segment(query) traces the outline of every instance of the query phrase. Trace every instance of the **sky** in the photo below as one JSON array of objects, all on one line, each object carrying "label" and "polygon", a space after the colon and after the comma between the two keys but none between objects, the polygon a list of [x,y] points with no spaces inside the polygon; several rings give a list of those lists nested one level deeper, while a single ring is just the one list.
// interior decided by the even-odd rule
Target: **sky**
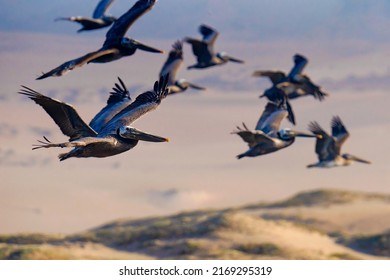
[{"label": "sky", "polygon": [[[157,110],[139,119],[134,125],[139,129],[170,138],[170,143],[142,143],[128,152],[106,159],[70,159],[60,163],[56,156],[64,150],[57,149],[31,151],[31,145],[44,135],[56,143],[67,139],[44,111],[30,100],[16,94],[22,84],[45,94],[72,104],[87,122],[103,106],[108,92],[119,76],[125,81],[133,97],[151,88],[167,55],[141,52],[114,62],[101,65],[87,65],[64,76],[35,81],[38,75],[68,60],[100,48],[107,30],[77,33],[78,25],[68,22],[53,22],[56,17],[76,15],[90,16],[97,1],[23,1],[1,1],[0,20],[0,175],[0,233],[33,232],[49,232],[72,233],[88,229],[114,219],[168,214],[196,209],[237,206],[250,203],[283,199],[300,191],[328,188],[390,193],[389,141],[382,141],[390,138],[390,120],[388,111],[390,78],[389,64],[390,50],[389,18],[390,4],[386,1],[339,0],[323,1],[301,0],[297,1],[159,0],[155,7],[136,22],[127,35],[168,52],[173,42],[185,36],[198,37],[198,25],[205,22],[220,31],[216,47],[246,61],[244,65],[230,64],[204,70],[186,70],[194,61],[190,47],[184,46],[185,62],[177,75],[207,87],[205,92],[188,91],[184,94],[165,98]],[[331,116],[340,115],[351,135],[342,150],[372,161],[371,165],[356,164],[348,167],[325,170],[307,169],[305,165],[316,162],[312,139],[299,139],[290,147],[278,152],[260,157],[237,160],[235,156],[248,148],[238,136],[230,134],[242,122],[253,128],[267,102],[257,97],[271,84],[265,79],[253,79],[250,74],[256,69],[290,70],[294,53],[304,54],[310,60],[305,72],[331,96],[322,103],[310,97],[292,101],[298,122],[295,129],[306,130],[309,121],[317,121],[329,132]],[[109,11],[117,16],[126,11],[135,1],[116,0]],[[291,127],[291,123],[283,122],[282,127]]]}]

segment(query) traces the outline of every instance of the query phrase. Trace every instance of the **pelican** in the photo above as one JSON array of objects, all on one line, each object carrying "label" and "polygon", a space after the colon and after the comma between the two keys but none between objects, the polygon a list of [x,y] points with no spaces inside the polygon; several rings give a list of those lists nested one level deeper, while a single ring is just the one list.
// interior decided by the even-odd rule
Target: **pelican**
[{"label": "pelican", "polygon": [[159,53],[163,53],[163,51],[150,47],[135,40],[124,36],[127,31],[137,19],[150,10],[151,10],[157,0],[138,0],[128,11],[115,21],[113,25],[106,34],[106,39],[102,47],[98,50],[87,54],[81,57],[68,61],[37,78],[38,80],[54,76],[61,76],[78,67],[80,67],[87,63],[104,63],[113,61],[121,58],[125,56],[132,56],[136,51],[138,49],[149,52]]},{"label": "pelican", "polygon": [[255,77],[267,77],[272,81],[273,86],[265,91],[260,97],[267,97],[270,101],[277,99],[280,93],[278,92],[282,91],[286,94],[289,99],[293,99],[309,95],[311,95],[316,99],[322,101],[328,94],[322,91],[320,87],[312,82],[310,78],[306,75],[302,74],[303,71],[308,62],[308,59],[302,55],[298,54],[293,55],[294,65],[290,72],[286,75],[283,71],[267,71],[259,70],[254,72],[253,75]]},{"label": "pelican", "polygon": [[280,129],[281,121],[289,115],[284,103],[276,104],[273,102],[268,102],[261,116],[256,125],[255,130],[250,130],[243,122],[243,128],[237,126],[237,130],[233,131],[232,134],[237,134],[248,144],[249,148],[247,151],[241,154],[237,155],[237,159],[240,159],[244,157],[255,157],[257,156],[271,153],[287,147],[293,144],[296,137],[316,137],[315,135],[297,131],[286,128]]},{"label": "pelican", "polygon": [[162,76],[169,75],[168,86],[168,93],[169,95],[183,92],[187,90],[188,88],[192,88],[198,90],[205,90],[205,88],[194,84],[189,82],[185,79],[181,79],[177,80],[175,78],[178,70],[183,62],[183,50],[182,45],[183,47],[182,41],[176,41],[172,46],[172,48],[165,63],[164,63],[159,75],[160,77]]},{"label": "pelican", "polygon": [[245,63],[242,60],[234,58],[230,56],[225,52],[220,52],[215,54],[214,49],[214,44],[219,34],[216,30],[204,24],[199,26],[199,31],[203,36],[202,40],[186,37],[184,41],[192,45],[192,50],[197,59],[197,63],[193,65],[188,67],[187,69],[191,69],[195,68],[199,69],[211,67],[217,65],[221,65],[226,63],[230,61],[237,63]]},{"label": "pelican", "polygon": [[348,138],[349,134],[341,120],[339,116],[334,116],[331,121],[332,136],[323,130],[317,122],[311,122],[309,125],[309,130],[313,133],[319,136],[316,141],[315,151],[317,154],[319,162],[312,164],[307,165],[308,168],[317,167],[323,168],[327,168],[341,166],[348,166],[354,161],[363,163],[370,164],[371,162],[357,157],[353,155],[345,153],[346,154],[341,154],[341,148],[343,144]]},{"label": "pelican", "polygon": [[61,20],[71,21],[76,22],[82,25],[82,28],[76,32],[79,32],[98,29],[106,27],[112,24],[117,18],[112,16],[105,14],[109,7],[115,0],[101,0],[96,7],[93,13],[92,18],[79,16],[65,17],[57,18],[56,21]]},{"label": "pelican", "polygon": [[146,113],[157,108],[161,101],[167,94],[167,77],[162,77],[160,80],[155,82],[153,91],[148,91],[141,94],[131,103],[130,98],[124,84],[120,81],[123,88],[117,84],[107,101],[107,106],[100,111],[92,120],[88,126],[78,114],[74,107],[70,105],[43,95],[27,87],[23,86],[19,93],[27,96],[44,109],[59,127],[64,135],[69,136],[69,142],[55,144],[51,142],[44,136],[45,141],[41,141],[32,149],[59,147],[63,148],[66,147],[73,148],[70,152],[59,154],[60,161],[73,157],[81,158],[90,157],[96,157],[101,158],[116,155],[127,151],[135,147],[139,141],[160,142],[169,142],[167,138],[157,136],[143,132],[131,126],[133,122]]}]

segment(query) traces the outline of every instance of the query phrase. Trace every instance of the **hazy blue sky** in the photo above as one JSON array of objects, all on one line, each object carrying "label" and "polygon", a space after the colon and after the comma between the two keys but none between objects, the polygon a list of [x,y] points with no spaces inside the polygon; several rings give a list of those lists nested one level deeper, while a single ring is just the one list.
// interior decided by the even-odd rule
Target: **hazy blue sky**
[{"label": "hazy blue sky", "polygon": [[[193,30],[199,23],[204,22],[216,26],[234,38],[242,40],[268,40],[292,37],[296,39],[310,37],[314,38],[324,36],[329,38],[340,37],[356,38],[374,40],[389,40],[390,31],[388,27],[390,22],[390,2],[385,0],[370,1],[366,0],[300,0],[294,1],[278,0],[159,0],[154,9],[153,13],[142,18],[141,23],[134,26],[132,33],[137,34],[148,34],[152,37],[165,38],[175,38],[180,34],[184,35]],[[41,0],[32,1],[28,0],[2,0],[0,14],[0,29],[10,31],[26,31],[63,33],[70,34],[76,30],[76,25],[53,21],[55,17],[77,15],[90,16],[98,0],[69,0],[63,1]],[[118,16],[128,9],[135,1],[116,0],[110,10],[111,14]],[[89,36],[99,35],[102,31],[98,31]]]}]

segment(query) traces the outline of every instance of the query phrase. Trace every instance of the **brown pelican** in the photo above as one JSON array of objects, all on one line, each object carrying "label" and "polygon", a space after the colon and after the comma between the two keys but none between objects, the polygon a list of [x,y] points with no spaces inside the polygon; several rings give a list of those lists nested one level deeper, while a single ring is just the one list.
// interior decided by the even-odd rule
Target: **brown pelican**
[{"label": "brown pelican", "polygon": [[108,26],[112,24],[116,19],[115,17],[105,14],[109,7],[115,0],[101,0],[96,7],[93,13],[92,18],[79,16],[65,17],[57,18],[56,21],[60,20],[64,20],[76,22],[82,25],[82,28],[78,30],[78,32],[103,28]]},{"label": "brown pelican", "polygon": [[319,162],[306,166],[309,168],[313,167],[330,168],[328,167],[345,166],[350,165],[354,161],[370,164],[370,162],[349,154],[341,154],[341,148],[343,144],[348,138],[349,134],[341,120],[337,115],[331,119],[332,136],[323,130],[317,122],[311,122],[309,125],[309,130],[313,133],[319,136],[316,142],[315,151],[318,156]]},{"label": "brown pelican", "polygon": [[178,93],[183,92],[189,88],[200,90],[205,90],[205,88],[196,85],[191,83],[184,79],[175,80],[176,73],[180,67],[183,62],[183,54],[182,41],[177,41],[172,45],[172,49],[169,54],[168,57],[161,70],[159,76],[164,76],[168,74],[169,75],[168,86],[169,94],[174,94]]},{"label": "brown pelican", "polygon": [[322,91],[320,87],[312,82],[307,75],[302,74],[303,70],[308,62],[307,58],[299,54],[293,56],[294,65],[290,72],[286,75],[283,71],[264,71],[260,70],[253,73],[253,77],[268,77],[271,81],[273,85],[272,87],[264,91],[264,94],[259,97],[266,97],[270,100],[273,101],[278,98],[281,90],[286,94],[289,99],[293,99],[298,98],[303,96],[312,95],[316,99],[322,101],[328,94]]},{"label": "brown pelican", "polygon": [[230,56],[225,52],[220,52],[215,55],[214,48],[214,44],[219,34],[216,30],[210,27],[202,24],[199,28],[199,31],[203,36],[202,40],[191,38],[185,37],[184,41],[192,45],[192,49],[193,53],[197,58],[197,63],[193,65],[188,67],[187,69],[191,69],[195,68],[199,69],[211,67],[217,65],[221,65],[226,63],[229,61],[239,63],[244,63],[244,61],[234,58]]},{"label": "brown pelican", "polygon": [[280,125],[283,119],[287,117],[288,113],[283,103],[279,104],[279,105],[272,102],[268,102],[261,116],[256,125],[255,130],[250,130],[243,122],[243,128],[237,126],[237,130],[232,132],[232,134],[237,134],[249,145],[249,150],[241,154],[237,155],[238,160],[244,157],[254,157],[274,152],[289,146],[295,141],[295,137],[317,137],[314,135],[296,131],[287,128],[283,129],[280,129]]},{"label": "brown pelican", "polygon": [[136,146],[138,141],[163,142],[167,142],[168,139],[143,132],[131,126],[133,122],[146,113],[157,108],[162,99],[166,97],[168,91],[167,86],[167,76],[155,82],[153,91],[148,91],[141,94],[131,103],[127,90],[124,85],[120,80],[122,86],[116,85],[107,102],[107,106],[100,111],[93,119],[89,125],[84,122],[78,114],[76,110],[70,105],[43,95],[27,87],[23,86],[19,93],[27,96],[43,108],[60,128],[63,134],[69,136],[69,142],[59,143],[58,144],[52,143],[44,136],[45,141],[41,141],[32,149],[58,147],[68,147],[73,148],[70,152],[64,153],[59,155],[60,161],[73,157],[106,157],[115,155],[129,150]]},{"label": "brown pelican", "polygon": [[82,66],[87,63],[104,63],[113,61],[121,58],[125,56],[132,56],[136,51],[138,49],[150,52],[163,53],[163,51],[159,50],[143,44],[133,39],[125,37],[124,36],[127,31],[137,19],[150,10],[151,10],[157,0],[138,0],[128,11],[115,21],[113,25],[106,34],[106,39],[103,45],[100,49],[73,60],[68,61],[46,73],[37,78],[38,80],[53,76],[61,76],[74,69]]}]

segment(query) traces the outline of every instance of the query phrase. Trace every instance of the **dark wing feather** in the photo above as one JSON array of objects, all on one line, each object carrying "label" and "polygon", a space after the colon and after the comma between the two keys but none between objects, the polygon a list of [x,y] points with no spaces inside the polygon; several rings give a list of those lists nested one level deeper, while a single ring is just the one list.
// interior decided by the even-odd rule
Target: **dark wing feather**
[{"label": "dark wing feather", "polygon": [[327,132],[323,130],[317,122],[311,122],[308,127],[308,128],[312,133],[316,135],[320,135],[321,137],[316,140],[315,152],[317,153],[319,160],[320,161],[324,161],[331,160],[335,159],[338,154],[336,151],[336,144],[334,138],[327,133]]},{"label": "dark wing feather", "polygon": [[101,0],[96,7],[93,13],[93,18],[99,18],[103,17],[103,16],[109,7],[114,1],[115,0]]},{"label": "dark wing feather", "polygon": [[186,42],[192,45],[192,49],[193,53],[196,57],[199,64],[206,63],[207,63],[211,60],[213,55],[209,50],[208,44],[204,42],[197,39],[189,38],[188,37],[184,39],[185,41]]},{"label": "dark wing feather", "polygon": [[155,82],[153,91],[148,91],[139,95],[134,101],[118,113],[99,131],[99,135],[106,135],[115,133],[118,128],[124,126],[130,125],[132,123],[137,119],[146,113],[152,110],[156,109],[161,102],[161,100],[165,98],[168,93],[167,83],[168,81],[168,76],[163,76],[165,77],[160,77],[160,80]]},{"label": "dark wing feather", "polygon": [[169,54],[167,59],[162,68],[159,75],[160,77],[169,74],[169,78],[168,85],[173,85],[175,82],[176,73],[183,62],[183,47],[182,41],[177,41],[172,45],[172,49]]},{"label": "dark wing feather", "polygon": [[302,74],[303,70],[307,64],[308,62],[307,58],[299,54],[295,54],[293,58],[294,62],[294,65],[290,72],[287,76],[288,78],[292,78],[292,79],[297,75],[298,75]]},{"label": "dark wing feather", "polygon": [[118,76],[119,84],[115,82],[115,86],[110,93],[109,97],[107,101],[107,105],[96,114],[96,115],[91,121],[89,125],[96,131],[99,132],[106,123],[112,119],[115,115],[126,107],[131,102],[131,98],[129,92],[126,87],[122,80]]},{"label": "dark wing feather", "polygon": [[340,153],[341,147],[346,140],[348,139],[349,135],[349,134],[341,120],[340,117],[336,116],[334,116],[331,121],[332,135],[335,139],[336,143],[336,150],[339,155]]},{"label": "dark wing feather", "polygon": [[280,71],[273,71],[263,70],[260,70],[253,72],[252,76],[257,77],[268,77],[274,85],[276,85],[285,81],[286,80],[286,76],[284,72]]},{"label": "dark wing feather", "polygon": [[219,34],[216,30],[209,26],[203,24],[199,26],[199,31],[203,36],[202,40],[207,43],[207,44],[212,45],[214,44]]},{"label": "dark wing feather", "polygon": [[46,79],[44,78],[55,76],[62,76],[66,74],[70,71],[76,68],[80,67],[89,62],[101,56],[102,56],[113,53],[118,51],[115,49],[100,49],[100,50],[93,52],[87,54],[81,57],[66,62],[44,74],[37,78],[37,80]]},{"label": "dark wing feather", "polygon": [[117,41],[118,38],[124,37],[126,33],[133,23],[144,14],[151,10],[157,0],[138,0],[129,10],[115,21],[113,25],[108,31],[106,35],[106,40],[104,44],[105,46],[110,42]]},{"label": "dark wing feather", "polygon": [[232,134],[236,134],[240,136],[243,140],[245,142],[248,144],[249,148],[251,148],[259,144],[260,143],[272,144],[273,143],[272,139],[263,132],[261,131],[253,131],[249,130],[245,124],[243,122],[243,128],[237,126],[237,130],[232,132]]},{"label": "dark wing feather", "polygon": [[70,141],[78,139],[84,137],[92,136],[92,137],[97,135],[97,133],[81,119],[77,112],[72,106],[68,104],[51,98],[43,95],[27,87],[23,86],[19,93],[27,96],[31,99],[37,104],[41,106],[50,116],[59,127],[64,135],[70,136]]}]

